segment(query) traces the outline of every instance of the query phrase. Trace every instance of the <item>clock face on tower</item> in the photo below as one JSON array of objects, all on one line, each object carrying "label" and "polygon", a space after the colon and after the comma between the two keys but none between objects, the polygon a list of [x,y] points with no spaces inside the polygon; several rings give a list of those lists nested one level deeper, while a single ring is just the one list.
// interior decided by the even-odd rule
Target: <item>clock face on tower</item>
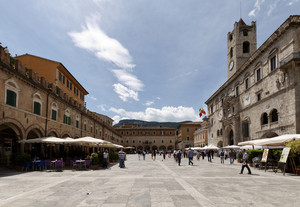
[{"label": "clock face on tower", "polygon": [[232,70],[234,66],[234,61],[232,60],[229,64],[229,70]]}]

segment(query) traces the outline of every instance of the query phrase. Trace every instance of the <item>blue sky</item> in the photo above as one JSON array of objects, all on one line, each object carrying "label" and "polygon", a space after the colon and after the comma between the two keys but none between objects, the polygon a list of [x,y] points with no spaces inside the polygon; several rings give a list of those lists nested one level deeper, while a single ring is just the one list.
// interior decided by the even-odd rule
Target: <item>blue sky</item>
[{"label": "blue sky", "polygon": [[206,110],[205,101],[227,80],[227,33],[232,31],[234,23],[242,17],[247,25],[256,20],[257,26],[257,42],[258,47],[291,15],[299,15],[300,7],[300,0],[212,0],[206,1],[194,0],[65,0],[0,0],[1,9],[0,16],[1,21],[0,40],[3,46],[7,46],[13,56],[27,53],[61,62],[85,88],[89,93],[86,99],[88,109],[108,116],[114,119],[116,124],[120,119],[130,118],[151,121],[183,121],[187,120],[200,121],[198,109],[202,107]]}]

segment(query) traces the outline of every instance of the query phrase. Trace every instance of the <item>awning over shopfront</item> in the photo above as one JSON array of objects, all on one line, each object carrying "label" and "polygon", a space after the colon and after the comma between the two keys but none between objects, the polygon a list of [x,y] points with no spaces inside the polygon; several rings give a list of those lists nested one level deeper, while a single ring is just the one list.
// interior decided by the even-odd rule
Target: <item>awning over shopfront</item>
[{"label": "awning over shopfront", "polygon": [[223,149],[240,149],[240,146],[234,145],[230,145],[223,147]]},{"label": "awning over shopfront", "polygon": [[112,148],[121,148],[124,146],[114,144],[108,141],[91,137],[84,137],[75,139],[71,138],[67,138],[47,137],[41,137],[43,138],[38,138],[23,140],[19,141],[19,143],[41,143],[60,144],[80,145],[92,146],[96,146]]},{"label": "awning over shopfront", "polygon": [[247,141],[238,143],[239,146],[249,145],[264,146],[282,146],[286,144],[288,142],[292,140],[296,140],[300,139],[300,134],[285,134],[287,135],[283,135],[271,138],[260,139]]}]

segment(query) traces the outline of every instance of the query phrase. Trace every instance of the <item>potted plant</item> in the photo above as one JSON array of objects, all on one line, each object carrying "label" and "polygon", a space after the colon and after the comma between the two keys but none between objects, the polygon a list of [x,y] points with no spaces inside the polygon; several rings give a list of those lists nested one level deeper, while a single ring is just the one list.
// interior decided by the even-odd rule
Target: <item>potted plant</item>
[{"label": "potted plant", "polygon": [[112,162],[117,162],[119,158],[118,154],[119,153],[115,152],[110,151],[109,154],[109,160]]},{"label": "potted plant", "polygon": [[300,175],[300,140],[295,140],[297,141],[290,141],[286,146],[286,147],[290,147],[291,148],[290,153],[290,155],[289,155],[294,161],[294,162],[289,164],[294,165],[295,171],[296,171],[295,173],[299,175]]},{"label": "potted plant", "polygon": [[261,157],[263,153],[263,150],[255,149],[251,149],[253,150],[249,150],[245,151],[248,153],[248,162],[251,167],[253,167],[253,164],[252,159],[255,157]]},{"label": "potted plant", "polygon": [[14,159],[14,163],[15,169],[21,171],[23,167],[25,162],[31,162],[31,156],[29,154],[23,153],[19,153],[21,154],[17,154]]},{"label": "potted plant", "polygon": [[90,159],[91,161],[90,168],[94,170],[98,168],[99,166],[99,158],[97,153],[92,153]]},{"label": "potted plant", "polygon": [[243,155],[242,152],[239,152],[237,158],[238,156],[238,163],[242,163],[242,159]]}]

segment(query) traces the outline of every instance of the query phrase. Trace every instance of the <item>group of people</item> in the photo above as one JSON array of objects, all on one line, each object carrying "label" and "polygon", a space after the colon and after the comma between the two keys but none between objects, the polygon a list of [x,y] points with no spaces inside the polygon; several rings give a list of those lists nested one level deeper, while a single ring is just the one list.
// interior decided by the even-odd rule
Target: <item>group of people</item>
[{"label": "group of people", "polygon": [[[193,160],[194,155],[196,154],[194,152],[190,147],[189,150],[182,153],[181,150],[176,151],[176,149],[173,153],[173,154],[175,161],[178,163],[179,167],[181,163],[181,159],[183,155],[188,158],[188,165],[194,165]],[[244,168],[247,168],[248,172],[248,174],[251,174],[251,171],[247,163],[248,161],[248,155],[244,148],[241,153],[243,153],[242,166],[240,174],[243,174]],[[118,154],[119,156],[119,167],[121,168],[125,168],[125,163],[126,155],[122,148],[121,149]],[[204,159],[205,155],[208,157],[208,162],[212,162],[211,159],[213,159],[214,151],[212,150],[201,151],[202,159]],[[233,164],[235,159],[236,159],[236,153],[234,150],[230,150],[229,155],[230,160],[230,164]],[[227,159],[225,151],[222,149],[220,153],[220,159],[222,164],[224,164],[224,161],[226,157]],[[145,160],[146,151],[138,151],[138,157],[140,161],[141,154],[142,155],[144,160]],[[107,167],[107,163],[108,155],[107,151],[103,153],[104,163],[106,163],[106,169]],[[151,154],[152,159],[155,160],[156,158],[157,151],[153,150]],[[167,153],[164,151],[159,154],[162,155],[164,160]],[[197,152],[197,159],[199,160],[200,156],[200,152]]]},{"label": "group of people", "polygon": [[219,154],[220,154],[220,159],[222,164],[224,164],[224,160],[228,158],[229,156],[230,160],[230,164],[234,164],[234,160],[236,159],[236,151],[235,151],[231,149],[230,150],[228,154],[227,151],[224,151],[223,148]]}]

